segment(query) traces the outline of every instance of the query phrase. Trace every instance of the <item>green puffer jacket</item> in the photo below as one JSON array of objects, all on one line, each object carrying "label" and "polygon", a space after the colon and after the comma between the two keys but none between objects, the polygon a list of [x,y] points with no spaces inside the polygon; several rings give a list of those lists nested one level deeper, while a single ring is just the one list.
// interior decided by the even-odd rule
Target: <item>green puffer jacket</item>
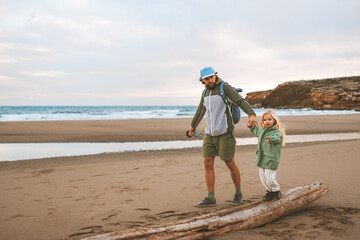
[{"label": "green puffer jacket", "polygon": [[[278,128],[275,125],[269,128],[265,127],[260,129],[256,126],[250,130],[258,139],[258,148],[256,154],[255,164],[259,167],[268,169],[277,170],[280,159],[282,143],[282,135]],[[264,142],[268,136],[270,140],[270,143]]]}]

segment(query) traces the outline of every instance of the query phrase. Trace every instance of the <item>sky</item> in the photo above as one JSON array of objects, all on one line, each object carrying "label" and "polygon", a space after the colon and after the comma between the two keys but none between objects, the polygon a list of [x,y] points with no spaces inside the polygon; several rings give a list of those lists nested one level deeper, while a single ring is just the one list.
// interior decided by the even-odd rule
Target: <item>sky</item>
[{"label": "sky", "polygon": [[244,88],[243,97],[249,92],[272,89],[285,81],[307,80],[360,75],[360,0],[295,0],[291,1],[193,0],[50,0],[44,1],[30,0],[0,0],[0,106],[29,105],[198,105],[204,86],[198,81],[202,67],[212,66],[221,78],[232,86]]}]

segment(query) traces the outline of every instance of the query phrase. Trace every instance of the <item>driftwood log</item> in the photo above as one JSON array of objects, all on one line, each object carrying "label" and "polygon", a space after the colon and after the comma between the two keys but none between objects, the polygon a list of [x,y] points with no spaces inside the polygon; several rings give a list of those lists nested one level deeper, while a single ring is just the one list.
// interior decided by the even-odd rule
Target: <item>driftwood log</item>
[{"label": "driftwood log", "polygon": [[284,215],[294,211],[319,198],[327,192],[327,187],[324,183],[315,182],[310,185],[294,188],[285,192],[280,200],[267,202],[261,201],[239,206],[216,211],[208,214],[181,221],[149,227],[142,227],[115,232],[84,238],[87,240],[109,240],[132,239],[177,239],[186,240],[199,239],[210,236],[218,235],[229,232],[261,226],[274,220]]}]

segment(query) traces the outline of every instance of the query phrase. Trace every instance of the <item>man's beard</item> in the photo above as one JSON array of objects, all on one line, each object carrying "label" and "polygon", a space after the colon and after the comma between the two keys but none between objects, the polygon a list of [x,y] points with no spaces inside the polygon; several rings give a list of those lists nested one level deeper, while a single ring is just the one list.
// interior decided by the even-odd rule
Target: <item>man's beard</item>
[{"label": "man's beard", "polygon": [[208,85],[205,86],[210,90],[213,90],[216,86],[218,84],[214,83],[211,87]]}]

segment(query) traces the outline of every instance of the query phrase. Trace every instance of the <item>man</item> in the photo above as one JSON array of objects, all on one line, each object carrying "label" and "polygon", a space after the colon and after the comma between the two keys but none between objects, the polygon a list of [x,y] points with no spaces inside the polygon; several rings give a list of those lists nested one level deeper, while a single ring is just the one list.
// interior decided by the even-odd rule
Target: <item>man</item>
[{"label": "man", "polygon": [[[236,189],[234,198],[231,205],[240,205],[243,198],[241,191],[240,173],[234,159],[236,143],[234,135],[234,125],[229,108],[220,95],[220,85],[223,81],[217,75],[212,67],[205,67],[200,72],[201,77],[200,80],[206,87],[206,93],[202,95],[200,103],[192,120],[188,135],[192,137],[199,123],[206,113],[206,124],[205,133],[202,150],[204,159],[205,173],[205,178],[208,192],[208,196],[203,201],[193,204],[197,207],[204,207],[216,205],[216,201],[214,191],[215,180],[214,163],[215,156],[219,156],[225,162],[230,171],[232,179]],[[255,113],[250,104],[237,93],[230,84],[224,83],[224,90],[226,97],[240,107],[243,111],[249,115],[249,120],[252,127],[257,124]]]}]

